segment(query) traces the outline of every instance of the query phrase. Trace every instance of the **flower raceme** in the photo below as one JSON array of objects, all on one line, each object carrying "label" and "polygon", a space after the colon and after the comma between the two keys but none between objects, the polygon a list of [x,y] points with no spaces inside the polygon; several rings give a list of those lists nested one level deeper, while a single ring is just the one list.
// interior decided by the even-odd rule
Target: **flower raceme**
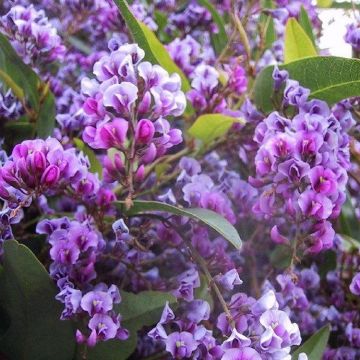
[{"label": "flower raceme", "polygon": [[[345,133],[352,125],[348,123],[349,113],[342,114],[335,107],[332,112],[324,101],[316,100],[308,100],[309,90],[302,87],[296,81],[290,80],[285,72],[275,69],[273,76],[275,80],[275,89],[280,89],[281,83],[285,83],[283,102],[284,108],[293,107],[297,112],[292,120],[277,112],[273,112],[262,122],[256,127],[254,139],[259,145],[255,160],[257,178],[250,178],[250,182],[255,186],[264,189],[253,209],[254,212],[266,217],[274,216],[279,217],[271,232],[273,242],[288,244],[287,237],[297,230],[305,240],[305,250],[314,253],[331,248],[335,233],[329,220],[337,218],[340,212],[341,206],[345,200],[345,187],[347,180],[347,175],[346,171],[349,167],[349,136]],[[295,224],[284,237],[280,230],[283,222],[283,215]]]},{"label": "flower raceme", "polygon": [[92,196],[94,192],[99,186],[97,177],[88,171],[88,164],[86,159],[81,154],[77,154],[74,148],[64,150],[63,146],[55,138],[49,138],[45,140],[38,139],[25,141],[15,146],[10,157],[0,169],[0,197],[8,202],[9,207],[14,208],[22,204],[22,206],[29,206],[33,197],[38,197],[42,194],[47,194],[63,192],[63,193],[75,191],[81,196]]},{"label": "flower raceme", "polygon": [[178,74],[169,75],[164,69],[143,60],[145,52],[135,44],[124,44],[109,54],[102,57],[95,64],[93,70],[96,79],[83,78],[82,83],[82,92],[85,100],[83,108],[90,124],[84,129],[83,139],[91,148],[107,150],[113,149],[113,155],[108,154],[104,159],[105,171],[104,178],[110,182],[118,180],[125,184],[125,170],[130,162],[134,165],[132,171],[138,181],[141,181],[144,172],[143,167],[166,153],[168,149],[182,142],[181,130],[171,129],[166,117],[171,116],[179,116],[184,112],[186,104],[185,96],[181,89],[181,81]]}]

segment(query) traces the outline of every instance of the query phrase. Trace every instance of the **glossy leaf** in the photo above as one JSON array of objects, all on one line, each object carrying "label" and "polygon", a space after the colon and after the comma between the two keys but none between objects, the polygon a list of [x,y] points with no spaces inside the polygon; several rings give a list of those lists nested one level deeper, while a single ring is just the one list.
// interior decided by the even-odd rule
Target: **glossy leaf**
[{"label": "glossy leaf", "polygon": [[26,65],[16,53],[7,39],[4,35],[0,33],[0,80],[11,88],[15,96],[23,102],[28,107],[32,122],[36,123],[36,127],[37,135],[42,138],[46,138],[51,135],[55,124],[55,103],[53,95],[46,84],[43,84],[38,76],[30,67]]},{"label": "glossy leaf", "polygon": [[36,112],[39,107],[39,94],[37,89],[39,81],[37,75],[30,67],[23,63],[23,62],[12,47],[8,40],[4,35],[0,33],[0,80],[5,83],[8,87],[12,89],[15,96],[20,99],[25,99]]},{"label": "glossy leaf", "polygon": [[[146,212],[162,211],[189,218],[199,221],[208,226],[227,240],[238,249],[241,247],[241,240],[239,235],[235,228],[224,218],[218,214],[210,210],[199,208],[179,208],[168,204],[155,201],[150,201],[136,200],[131,208],[127,211],[128,215],[134,215]],[[120,202],[120,201],[115,203],[123,209],[124,202]]]},{"label": "glossy leaf", "polygon": [[313,335],[302,345],[292,354],[292,359],[298,359],[299,353],[304,353],[308,356],[308,360],[317,360],[321,359],[327,345],[330,333],[330,326],[326,325]]},{"label": "glossy leaf", "polygon": [[[265,15],[263,12],[260,17],[260,21],[263,25],[263,29],[265,36],[265,48],[268,49],[272,47],[272,45],[276,39],[277,38],[276,33],[274,21],[273,17],[270,15]],[[274,7],[273,2],[272,0],[263,0],[262,3],[262,8],[267,9],[271,9]]]},{"label": "glossy leaf", "polygon": [[134,40],[145,52],[145,59],[152,63],[157,63],[157,60],[151,48],[141,27],[139,23],[132,13],[128,5],[127,1],[123,0],[114,0],[114,2],[118,7],[123,18]]},{"label": "glossy leaf", "polygon": [[287,63],[298,60],[307,57],[317,56],[316,50],[312,42],[308,36],[305,31],[296,20],[295,18],[289,18],[285,30],[285,35],[284,62]]},{"label": "glossy leaf", "polygon": [[150,326],[156,324],[160,319],[162,312],[167,301],[169,302],[170,306],[176,304],[176,298],[170,294],[157,291],[144,291],[137,294],[133,294],[128,292],[121,291],[122,302],[114,309],[120,313],[122,318],[121,323],[123,327],[129,330],[130,336],[127,341],[112,340],[99,344],[94,348],[89,351],[88,360],[125,360],[132,354],[136,347],[137,341],[137,331],[146,326]]},{"label": "glossy leaf", "polygon": [[[329,56],[324,57],[320,57],[305,58],[279,67],[288,71],[291,79],[297,80],[303,86],[311,90],[310,97],[320,99],[327,102],[331,105],[341,100],[351,97],[360,96],[360,60]],[[272,78],[273,66],[269,66],[262,71],[257,77],[254,87],[254,100],[259,110],[267,113],[273,110],[274,106],[272,100],[273,96],[273,80]]]},{"label": "glossy leaf", "polygon": [[232,117],[221,114],[208,114],[204,115],[201,115],[189,129],[188,131],[190,135],[196,138],[201,140],[205,143],[209,143],[215,139],[225,134],[231,127],[235,123],[244,123],[244,120],[237,118]]},{"label": "glossy leaf", "polygon": [[0,303],[10,320],[10,326],[3,334],[0,340],[0,350],[11,359],[26,360],[45,360],[49,359],[56,360],[73,360],[75,349],[75,339],[71,321],[63,321],[59,319],[63,306],[54,298],[58,291],[56,287],[43,266],[28,248],[13,240],[6,240],[4,244],[4,255],[3,270],[0,276]]},{"label": "glossy leaf", "polygon": [[215,7],[207,0],[198,0],[198,3],[202,6],[206,8],[211,14],[214,22],[217,26],[218,28],[218,32],[213,32],[213,31],[210,33],[213,45],[216,53],[220,54],[223,49],[224,49],[228,42],[228,37],[225,29],[225,25],[223,20],[219,13],[217,11]]},{"label": "glossy leaf", "polygon": [[81,151],[88,157],[90,164],[90,171],[94,173],[98,173],[100,178],[102,177],[102,166],[100,162],[97,158],[96,155],[92,149],[84,143],[81,139],[77,138],[74,138],[73,140],[76,147]]},{"label": "glossy leaf", "polygon": [[313,28],[312,24],[310,20],[307,12],[303,6],[301,6],[301,8],[299,18],[299,23],[306,33],[309,38],[313,44],[316,49],[314,33],[313,32]]}]

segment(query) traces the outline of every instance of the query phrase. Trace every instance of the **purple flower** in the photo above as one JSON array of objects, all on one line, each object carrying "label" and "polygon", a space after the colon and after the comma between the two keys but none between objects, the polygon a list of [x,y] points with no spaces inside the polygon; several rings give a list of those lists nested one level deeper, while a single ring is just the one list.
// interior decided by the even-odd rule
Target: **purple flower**
[{"label": "purple flower", "polygon": [[325,195],[335,194],[337,190],[337,181],[336,176],[332,170],[324,168],[323,166],[317,166],[313,168],[309,171],[309,176],[312,187],[316,192],[321,193]]},{"label": "purple flower", "polygon": [[360,296],[360,272],[356,274],[355,275],[352,280],[350,286],[350,291],[355,295]]},{"label": "purple flower", "polygon": [[312,216],[319,220],[323,220],[328,218],[332,214],[333,205],[330,199],[321,193],[317,193],[311,190],[307,190],[300,195],[298,202],[301,209],[304,215],[308,216]]},{"label": "purple flower", "polygon": [[90,320],[88,326],[90,330],[92,330],[87,343],[90,346],[94,346],[99,340],[104,341],[115,338],[118,332],[119,326],[109,315],[101,314],[95,314]]},{"label": "purple flower", "polygon": [[327,221],[322,221],[316,224],[315,224],[309,237],[310,247],[306,250],[311,253],[319,253],[320,251],[332,248],[335,235],[335,232],[333,228],[331,223]]},{"label": "purple flower", "polygon": [[135,132],[135,138],[138,143],[143,144],[148,144],[153,138],[155,132],[155,128],[153,124],[150,120],[144,119],[143,119],[138,122]]},{"label": "purple flower", "polygon": [[275,65],[272,75],[272,77],[274,81],[274,88],[277,92],[278,91],[283,83],[288,79],[289,75],[287,71],[285,70],[278,70],[280,69],[276,66]]},{"label": "purple flower", "polygon": [[282,350],[288,353],[291,345],[299,345],[301,342],[301,338],[298,326],[297,324],[291,322],[288,316],[285,312],[278,310],[268,310],[260,316],[260,323],[266,329],[263,333],[260,338],[260,346],[262,350],[272,353]]},{"label": "purple flower", "polygon": [[255,350],[249,347],[243,347],[245,348],[233,349],[227,349],[221,359],[222,360],[260,360],[262,359],[259,353]]},{"label": "purple flower", "polygon": [[84,295],[81,301],[81,305],[82,309],[88,312],[91,317],[95,314],[104,314],[113,309],[113,301],[111,297],[107,292],[99,291],[91,291]]},{"label": "purple flower", "polygon": [[241,285],[243,282],[240,278],[238,273],[236,269],[232,269],[223,275],[219,275],[216,277],[216,281],[221,285],[223,289],[230,291],[233,290],[235,285]]},{"label": "purple flower", "polygon": [[182,332],[175,332],[169,335],[166,340],[166,350],[171,353],[175,359],[189,358],[193,352],[197,348],[198,344],[191,333],[184,331]]},{"label": "purple flower", "polygon": [[71,265],[75,264],[78,259],[80,255],[80,249],[74,243],[68,242],[68,241],[64,239],[65,240],[56,241],[50,250],[50,255],[53,260],[58,263],[66,265]]},{"label": "purple flower", "polygon": [[287,80],[286,82],[286,86],[284,92],[284,100],[286,104],[289,104],[294,106],[301,107],[306,101],[310,93],[310,90],[305,88],[301,87],[297,81],[293,80]]},{"label": "purple flower", "polygon": [[115,84],[108,87],[105,91],[103,100],[104,106],[110,107],[119,113],[126,112],[131,112],[132,107],[135,102],[138,98],[138,88],[133,84],[129,82],[123,82],[120,84]]}]

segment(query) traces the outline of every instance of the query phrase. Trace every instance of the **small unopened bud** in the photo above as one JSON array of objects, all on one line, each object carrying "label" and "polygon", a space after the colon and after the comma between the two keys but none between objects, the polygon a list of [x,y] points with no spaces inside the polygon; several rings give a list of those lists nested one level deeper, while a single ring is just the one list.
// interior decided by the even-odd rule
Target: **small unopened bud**
[{"label": "small unopened bud", "polygon": [[47,167],[41,178],[41,183],[42,185],[51,186],[58,182],[60,175],[60,170],[57,166],[53,165],[51,165]]}]

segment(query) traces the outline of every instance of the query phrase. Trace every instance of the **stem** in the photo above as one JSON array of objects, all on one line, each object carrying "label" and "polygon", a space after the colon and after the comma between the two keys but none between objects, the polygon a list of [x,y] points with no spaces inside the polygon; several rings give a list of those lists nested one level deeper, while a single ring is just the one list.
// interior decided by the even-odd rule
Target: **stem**
[{"label": "stem", "polygon": [[236,328],[235,327],[235,322],[228,307],[226,302],[223,297],[220,290],[216,284],[207,267],[207,265],[205,261],[202,257],[197,251],[189,240],[185,240],[186,243],[190,250],[192,255],[197,263],[198,263],[206,278],[209,285],[213,290],[218,298],[232,329]]}]

